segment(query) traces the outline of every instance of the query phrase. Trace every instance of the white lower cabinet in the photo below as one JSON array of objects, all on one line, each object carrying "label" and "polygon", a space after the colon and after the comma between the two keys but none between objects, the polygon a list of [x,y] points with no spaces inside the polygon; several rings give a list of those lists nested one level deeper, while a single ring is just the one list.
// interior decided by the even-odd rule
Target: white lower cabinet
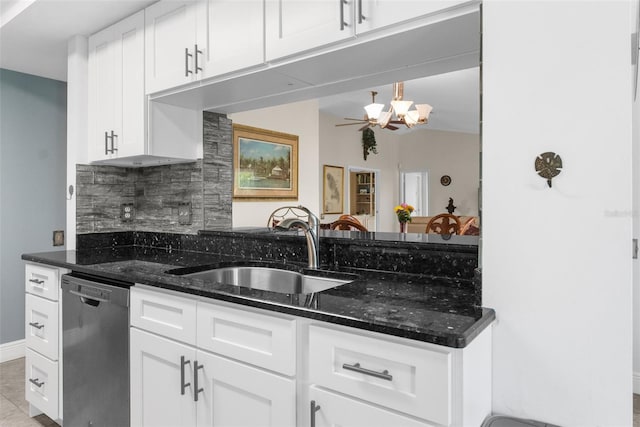
[{"label": "white lower cabinet", "polygon": [[26,263],[25,270],[25,397],[29,405],[29,415],[34,416],[44,412],[49,418],[60,421],[63,417],[62,398],[62,338],[61,303],[59,293],[61,276],[69,270],[35,263]]},{"label": "white lower cabinet", "polygon": [[348,427],[426,427],[430,425],[380,407],[347,397],[312,386],[309,393],[310,405],[309,412],[310,424],[316,427],[331,427],[335,426]]},{"label": "white lower cabinet", "polygon": [[[271,316],[253,311],[234,308],[228,305],[199,301],[194,298],[137,286],[131,289],[131,318],[130,345],[131,383],[131,426],[195,426],[296,427],[296,377],[270,371],[271,365],[278,367],[285,364],[277,358],[283,358],[286,363],[295,359],[295,321],[277,316]],[[271,347],[269,337],[284,335],[293,339],[293,345],[287,346],[288,351],[277,350],[275,358],[265,353],[266,366],[261,366],[261,361],[253,355],[257,350],[246,344],[249,337],[264,336],[259,345]],[[196,330],[199,337],[215,337],[214,344],[203,344],[215,350],[203,349],[192,332]],[[241,321],[243,313],[247,318],[246,327],[242,328]],[[230,331],[235,331],[235,337],[226,335]],[[245,357],[255,364],[244,363]],[[261,319],[264,323],[256,324],[255,319]],[[239,360],[233,358],[228,355],[237,355]],[[286,331],[293,326],[293,333]],[[276,345],[283,341],[276,339]]]},{"label": "white lower cabinet", "polygon": [[136,285],[131,291],[131,421],[134,426],[221,426],[380,427],[479,426],[491,410],[491,327],[486,329],[464,348],[452,348],[316,321],[219,301]]}]

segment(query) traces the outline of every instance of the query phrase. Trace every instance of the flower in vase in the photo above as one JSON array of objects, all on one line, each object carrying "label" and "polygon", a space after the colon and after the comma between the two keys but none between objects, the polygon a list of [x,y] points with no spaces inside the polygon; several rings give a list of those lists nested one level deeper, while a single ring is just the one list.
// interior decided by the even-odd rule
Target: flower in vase
[{"label": "flower in vase", "polygon": [[411,213],[415,210],[414,207],[406,203],[401,203],[403,204],[397,205],[394,209],[394,210],[398,218],[398,221],[401,223],[411,222]]}]

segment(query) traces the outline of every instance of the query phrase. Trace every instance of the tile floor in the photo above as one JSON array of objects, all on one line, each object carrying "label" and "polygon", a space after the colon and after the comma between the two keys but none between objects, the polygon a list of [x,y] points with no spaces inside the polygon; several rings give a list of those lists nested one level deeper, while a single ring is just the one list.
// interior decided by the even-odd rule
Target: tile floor
[{"label": "tile floor", "polygon": [[43,414],[30,419],[28,414],[28,404],[25,400],[24,381],[25,376],[24,369],[24,358],[14,359],[0,364],[0,427],[56,427],[59,425]]},{"label": "tile floor", "polygon": [[[57,427],[59,425],[43,414],[33,418],[28,417],[28,405],[24,398],[24,358],[20,358],[2,363],[0,363],[0,427]],[[640,395],[634,394],[633,399],[633,427],[640,427]]]}]

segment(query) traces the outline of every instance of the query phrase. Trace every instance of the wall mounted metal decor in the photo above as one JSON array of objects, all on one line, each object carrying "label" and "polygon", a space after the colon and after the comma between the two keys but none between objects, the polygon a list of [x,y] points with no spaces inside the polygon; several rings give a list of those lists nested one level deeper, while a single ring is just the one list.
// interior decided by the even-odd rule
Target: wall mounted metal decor
[{"label": "wall mounted metal decor", "polygon": [[451,181],[451,177],[448,175],[443,175],[440,180],[441,185],[446,186],[450,185]]},{"label": "wall mounted metal decor", "polygon": [[541,154],[536,158],[535,163],[535,169],[540,177],[545,178],[549,187],[552,188],[552,179],[558,175],[559,175],[563,166],[561,157],[557,154],[553,152],[546,152]]}]

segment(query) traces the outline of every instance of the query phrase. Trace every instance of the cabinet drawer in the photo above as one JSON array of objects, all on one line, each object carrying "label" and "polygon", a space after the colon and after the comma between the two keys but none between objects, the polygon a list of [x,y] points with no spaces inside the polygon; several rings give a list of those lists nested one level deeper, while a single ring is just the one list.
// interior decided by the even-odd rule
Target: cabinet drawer
[{"label": "cabinet drawer", "polygon": [[52,268],[37,264],[25,264],[25,284],[26,292],[56,301],[58,300],[59,290],[59,270],[56,268]]},{"label": "cabinet drawer", "polygon": [[51,361],[31,349],[26,348],[25,371],[25,394],[26,400],[53,419],[58,419],[59,379],[58,362]]},{"label": "cabinet drawer", "polygon": [[427,424],[387,410],[386,409],[313,387],[310,387],[309,396],[310,401],[314,401],[319,409],[308,416],[315,417],[315,427],[345,426],[356,427],[429,427],[433,425]]},{"label": "cabinet drawer", "polygon": [[57,302],[34,296],[30,294],[25,294],[25,305],[26,325],[25,330],[26,346],[38,352],[52,360],[58,360],[59,327],[58,306]]},{"label": "cabinet drawer", "polygon": [[196,300],[169,293],[150,290],[135,286],[131,288],[130,297],[131,302],[130,309],[130,319],[131,325],[151,332],[189,344],[195,345],[196,337]]},{"label": "cabinet drawer", "polygon": [[451,418],[451,355],[444,350],[440,352],[347,332],[339,331],[315,325],[309,327],[309,356],[310,382],[328,388],[440,424],[449,425]]},{"label": "cabinet drawer", "polygon": [[259,313],[242,309],[236,309],[225,305],[199,301],[198,306],[198,322],[197,347],[244,362],[290,376],[296,375],[296,323],[294,319]]}]

